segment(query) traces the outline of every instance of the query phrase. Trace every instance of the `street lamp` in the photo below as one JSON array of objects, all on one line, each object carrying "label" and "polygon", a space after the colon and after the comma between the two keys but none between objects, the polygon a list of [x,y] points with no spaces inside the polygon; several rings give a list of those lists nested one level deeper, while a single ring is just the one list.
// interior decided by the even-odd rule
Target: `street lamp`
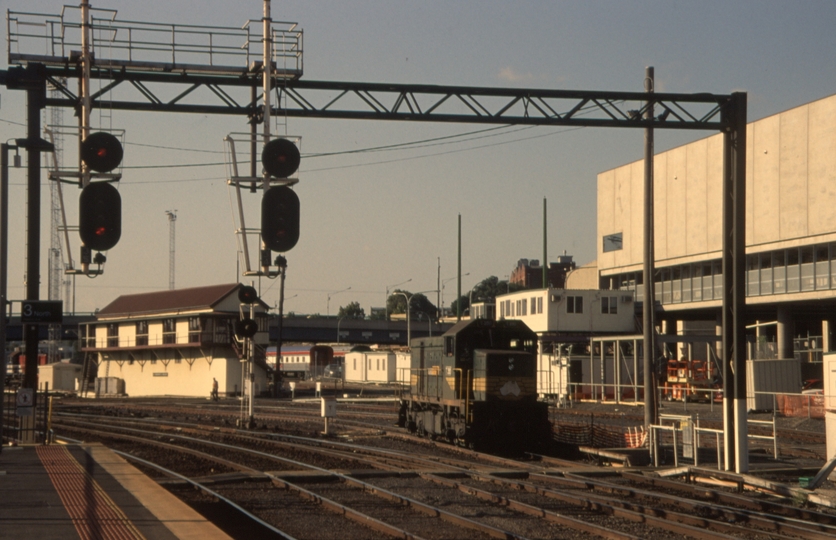
[{"label": "street lamp", "polygon": [[429,314],[424,311],[419,311],[419,320],[421,319],[421,315],[425,315],[427,317],[428,323],[428,329],[429,337],[432,337],[432,319]]},{"label": "street lamp", "polygon": [[403,295],[406,300],[407,312],[406,311],[407,321],[407,347],[411,347],[411,324],[410,307],[411,299],[416,295],[434,291],[428,290],[414,293],[410,295],[404,292],[400,291],[395,291],[391,294],[398,295]]},{"label": "street lamp", "polygon": [[345,292],[351,289],[350,285],[348,288],[332,292],[327,295],[326,317],[330,316],[330,301],[331,297],[335,295],[340,293]]},{"label": "street lamp", "polygon": [[[469,292],[469,304],[468,309],[469,317],[471,320],[474,318],[473,313],[473,309],[472,296],[473,290],[482,282],[478,282],[480,283],[476,283],[473,287],[472,286]],[[478,296],[477,299],[478,301]]]},{"label": "street lamp", "polygon": [[404,284],[412,281],[412,277],[407,280],[393,285],[386,286],[386,296],[384,305],[385,307],[385,320],[388,321],[389,319],[388,303],[388,299],[390,295],[389,293],[390,289]]},{"label": "street lamp", "polygon": [[444,307],[443,294],[446,283],[450,281],[462,277],[470,276],[469,272],[459,276],[457,275],[442,281],[441,292],[440,306],[439,307],[441,311],[441,319],[444,315]]},{"label": "street lamp", "polygon": [[337,329],[337,343],[340,343],[340,327],[341,321],[347,316],[343,315],[345,316],[339,318],[338,320]]}]

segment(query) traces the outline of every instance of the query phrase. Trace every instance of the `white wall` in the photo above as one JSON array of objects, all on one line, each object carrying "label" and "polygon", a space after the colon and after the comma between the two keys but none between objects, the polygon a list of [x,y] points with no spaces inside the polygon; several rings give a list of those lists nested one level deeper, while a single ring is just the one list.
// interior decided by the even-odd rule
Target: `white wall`
[{"label": "white wall", "polygon": [[397,373],[396,357],[394,353],[388,352],[371,351],[373,352],[359,352],[347,353],[345,357],[345,378],[346,382],[368,382],[387,383],[396,381]]},{"label": "white wall", "polygon": [[[125,391],[128,396],[185,396],[209,398],[214,377],[218,380],[220,396],[241,392],[242,363],[236,358],[214,358],[210,362],[203,357],[190,363],[185,360],[179,362],[169,361],[165,364],[159,360],[154,363],[147,361],[122,362],[110,361],[109,367],[103,364],[99,366],[99,376],[105,376],[122,378],[125,382]],[[266,373],[256,366],[255,375],[255,396],[267,389]]]},{"label": "white wall", "polygon": [[76,383],[81,377],[82,366],[77,364],[72,364],[64,362],[57,362],[38,367],[38,375],[39,385],[42,386],[47,382],[49,386],[49,390],[53,391],[67,391],[72,392],[76,390]]},{"label": "white wall", "polygon": [[[819,236],[818,241],[828,241],[822,235],[836,237],[836,159],[836,96],[831,96],[749,124],[747,131],[747,169],[746,246],[757,246],[758,251],[798,245],[804,237]],[[657,261],[676,260],[686,262],[691,258],[710,253],[718,257],[722,246],[722,135],[718,134],[656,155],[654,159],[654,196],[655,252]],[[598,268],[603,272],[642,264],[643,246],[643,199],[644,161],[637,161],[598,175]],[[622,250],[603,252],[603,236],[623,233]]]}]

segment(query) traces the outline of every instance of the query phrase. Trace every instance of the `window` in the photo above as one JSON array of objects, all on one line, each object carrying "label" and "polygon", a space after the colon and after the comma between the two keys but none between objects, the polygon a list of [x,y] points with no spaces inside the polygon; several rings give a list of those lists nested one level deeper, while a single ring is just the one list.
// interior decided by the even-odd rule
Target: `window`
[{"label": "window", "polygon": [[189,331],[189,343],[199,343],[200,341],[201,322],[199,317],[190,317],[188,321]]},{"label": "window", "polygon": [[541,314],[543,313],[543,299],[542,297],[538,297],[537,300],[537,305],[538,313]]},{"label": "window", "polygon": [[521,314],[522,316],[526,316],[527,314],[527,299],[522,299],[521,302],[521,306],[522,310]]},{"label": "window", "polygon": [[221,344],[225,344],[230,342],[230,328],[232,323],[230,319],[218,319],[214,321],[214,328],[215,332],[214,339],[215,343]]},{"label": "window", "polygon": [[175,318],[163,319],[163,344],[172,344],[176,343],[176,327]]},{"label": "window", "polygon": [[579,314],[583,313],[583,296],[567,296],[567,303],[566,301],[567,309],[567,313],[572,313]]},{"label": "window", "polygon": [[454,356],[454,336],[445,336],[444,341],[444,352],[446,356]]},{"label": "window", "polygon": [[787,292],[800,292],[800,278],[799,255],[797,248],[791,248],[786,250],[787,283]]},{"label": "window", "polygon": [[603,252],[605,253],[622,249],[623,243],[623,233],[614,233],[616,234],[607,235],[603,237]]},{"label": "window", "polygon": [[107,325],[107,347],[119,347],[118,329],[119,330],[117,323],[111,323]]},{"label": "window", "polygon": [[148,346],[148,321],[136,321],[136,331],[135,346]]},{"label": "window", "polygon": [[537,308],[536,297],[532,297],[530,300],[531,310],[531,314],[533,315],[537,314]]},{"label": "window", "polygon": [[601,314],[617,314],[617,310],[618,296],[611,296],[609,297],[605,296],[601,298]]}]

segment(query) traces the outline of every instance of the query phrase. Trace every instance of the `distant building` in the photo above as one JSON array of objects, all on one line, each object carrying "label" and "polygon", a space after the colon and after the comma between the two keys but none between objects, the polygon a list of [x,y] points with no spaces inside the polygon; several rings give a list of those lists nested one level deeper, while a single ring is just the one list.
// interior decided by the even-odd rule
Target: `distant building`
[{"label": "distant building", "polygon": [[[543,289],[543,268],[540,264],[540,260],[530,259],[519,259],[516,266],[512,271],[508,282],[519,285],[526,289]],[[564,255],[558,257],[558,262],[548,263],[547,277],[548,285],[553,288],[565,289],[566,278],[567,274],[575,269],[576,265],[571,255]]]},{"label": "distant building", "polygon": [[597,261],[592,261],[582,266],[575,268],[568,273],[566,277],[565,289],[594,289],[599,287],[599,283]]},{"label": "distant building", "polygon": [[474,302],[469,310],[470,318],[496,320],[496,306],[495,302]]},{"label": "distant building", "polygon": [[[89,368],[92,362],[98,366],[98,378],[116,378],[122,381],[116,386],[131,396],[159,396],[163,395],[209,397],[214,378],[218,381],[220,396],[241,394],[246,363],[241,361],[246,352],[234,333],[234,323],[240,319],[240,303],[237,296],[241,284],[227,284],[120,296],[96,314],[96,321],[79,325],[80,349],[85,356],[85,365]],[[259,300],[253,306],[253,318],[259,326],[254,339],[254,359],[255,395],[267,389],[265,349],[268,339],[267,305]]]}]

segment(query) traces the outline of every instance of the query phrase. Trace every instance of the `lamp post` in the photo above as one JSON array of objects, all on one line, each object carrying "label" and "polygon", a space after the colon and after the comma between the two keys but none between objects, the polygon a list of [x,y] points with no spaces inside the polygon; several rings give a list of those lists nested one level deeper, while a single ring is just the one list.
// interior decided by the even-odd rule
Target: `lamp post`
[{"label": "lamp post", "polygon": [[395,291],[391,294],[399,295],[403,295],[406,300],[406,304],[407,310],[406,314],[407,318],[407,347],[411,347],[411,320],[410,309],[411,299],[416,295],[425,293],[429,292],[433,292],[431,289],[427,291],[422,291],[414,293],[410,295],[404,292],[400,291]]},{"label": "lamp post", "polygon": [[[472,287],[471,288],[469,292],[469,302],[468,311],[469,317],[472,321],[473,317],[473,307],[472,296],[473,290],[482,282],[478,283],[477,283]],[[477,299],[478,301],[478,296]]]},{"label": "lamp post", "polygon": [[429,314],[424,311],[418,311],[419,315],[419,320],[421,319],[421,315],[425,315],[427,317],[428,323],[428,329],[429,337],[432,337],[432,319]]},{"label": "lamp post", "polygon": [[462,277],[470,276],[469,272],[459,276],[454,276],[450,278],[446,279],[442,281],[441,290],[441,296],[439,308],[441,311],[442,319],[444,315],[444,307],[443,294],[446,283],[450,281]]},{"label": "lamp post", "polygon": [[386,296],[384,304],[385,308],[385,320],[388,321],[389,319],[388,303],[388,299],[390,295],[389,291],[393,288],[404,284],[412,281],[412,278],[409,278],[408,280],[395,284],[387,286],[386,289]]},{"label": "lamp post", "polygon": [[332,292],[327,295],[326,317],[330,316],[330,301],[331,297],[335,295],[340,293],[345,292],[351,289],[350,285],[348,288]]},{"label": "lamp post", "polygon": [[347,316],[342,316],[344,317],[339,317],[337,327],[337,343],[340,343],[340,327],[341,321]]}]

